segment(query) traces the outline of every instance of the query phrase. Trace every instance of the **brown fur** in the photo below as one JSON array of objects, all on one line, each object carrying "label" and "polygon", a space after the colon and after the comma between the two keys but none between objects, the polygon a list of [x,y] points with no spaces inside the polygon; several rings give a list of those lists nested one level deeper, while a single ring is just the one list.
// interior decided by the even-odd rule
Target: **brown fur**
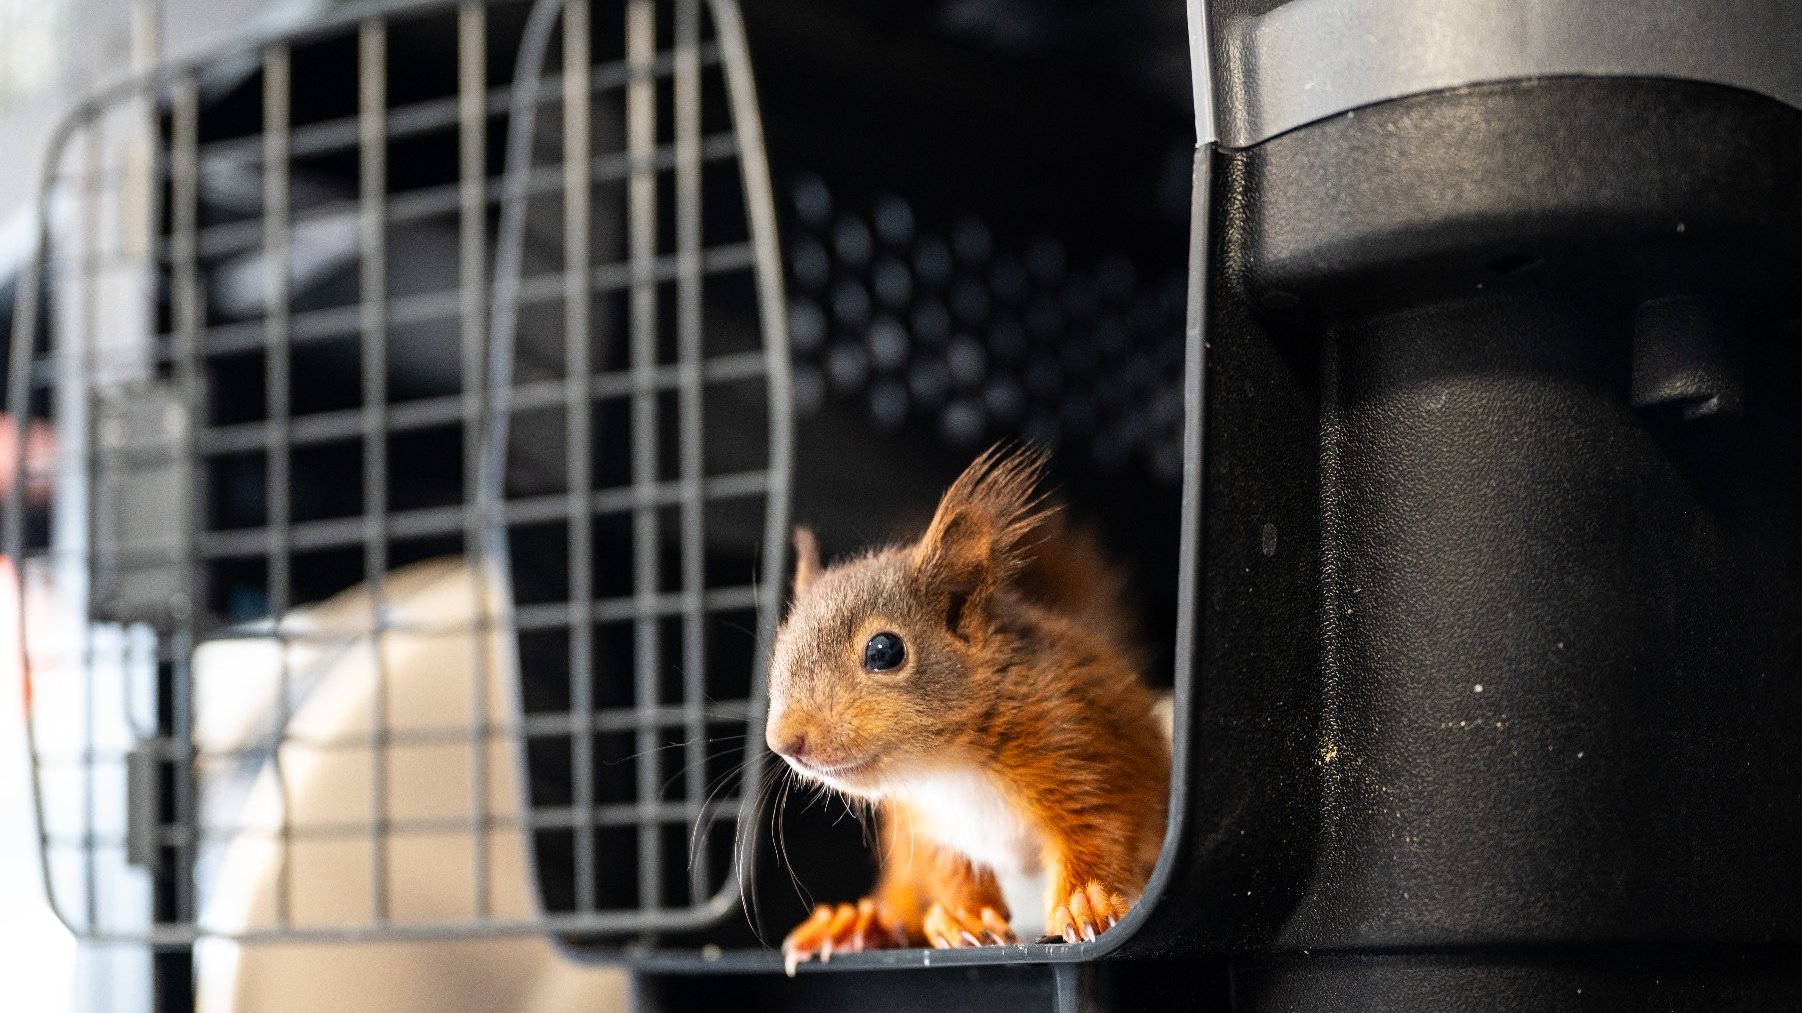
[{"label": "brown fur", "polygon": [[[1038,453],[992,450],[976,460],[947,492],[919,542],[882,549],[822,570],[810,534],[797,533],[796,601],[775,642],[767,738],[779,753],[804,740],[808,773],[849,794],[882,799],[883,867],[872,905],[821,909],[784,944],[792,958],[900,941],[950,946],[1002,940],[1001,930],[984,932],[983,909],[1008,917],[993,872],[919,834],[924,816],[883,791],[884,779],[946,762],[988,772],[1014,812],[1038,833],[1051,883],[1046,925],[1070,938],[1105,930],[1142,891],[1158,853],[1165,825],[1170,755],[1153,713],[1154,697],[1139,676],[1120,597],[1122,582],[1093,544],[1058,521],[1035,491],[1045,462]],[[900,635],[908,650],[906,662],[893,672],[865,672],[862,651],[870,636],[885,631]]]}]

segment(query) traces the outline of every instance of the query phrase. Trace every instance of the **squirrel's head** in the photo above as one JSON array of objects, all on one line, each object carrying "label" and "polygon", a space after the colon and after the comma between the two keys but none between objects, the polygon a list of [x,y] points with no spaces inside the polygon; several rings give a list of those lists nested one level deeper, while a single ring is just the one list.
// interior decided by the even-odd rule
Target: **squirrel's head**
[{"label": "squirrel's head", "polygon": [[795,598],[776,639],[769,680],[768,745],[800,774],[866,799],[881,796],[885,780],[922,764],[949,758],[990,699],[1000,653],[1008,649],[995,624],[998,598],[1028,559],[1034,529],[1048,514],[1035,491],[1046,463],[1039,451],[992,449],[980,457],[949,487],[919,542],[879,550],[824,569],[811,531],[796,529]]}]

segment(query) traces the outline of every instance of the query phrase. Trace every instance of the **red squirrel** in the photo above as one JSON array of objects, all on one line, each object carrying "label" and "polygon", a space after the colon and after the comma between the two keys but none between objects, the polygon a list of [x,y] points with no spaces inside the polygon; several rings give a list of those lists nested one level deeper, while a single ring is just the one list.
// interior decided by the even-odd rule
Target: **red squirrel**
[{"label": "red squirrel", "polygon": [[872,894],[855,904],[821,905],[782,943],[788,971],[812,957],[881,947],[989,945],[1018,942],[1004,885],[1042,876],[1044,930],[1067,941],[1091,940],[1118,922],[1142,893],[1159,851],[1166,823],[1171,756],[1153,692],[1142,682],[1121,595],[1123,581],[1090,542],[1065,525],[1037,489],[1046,463],[1041,452],[995,448],[982,455],[948,488],[922,538],[822,568],[816,541],[806,527],[795,531],[795,597],[774,643],[766,740],[802,778],[874,804],[880,824],[880,877]]}]

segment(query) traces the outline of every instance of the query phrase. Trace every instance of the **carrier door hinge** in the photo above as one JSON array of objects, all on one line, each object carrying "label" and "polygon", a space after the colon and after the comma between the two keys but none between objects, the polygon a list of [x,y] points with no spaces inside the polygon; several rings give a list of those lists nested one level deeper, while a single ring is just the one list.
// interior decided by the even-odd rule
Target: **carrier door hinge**
[{"label": "carrier door hinge", "polygon": [[158,857],[163,768],[159,752],[154,745],[141,743],[126,754],[126,861],[133,866],[154,870]]}]

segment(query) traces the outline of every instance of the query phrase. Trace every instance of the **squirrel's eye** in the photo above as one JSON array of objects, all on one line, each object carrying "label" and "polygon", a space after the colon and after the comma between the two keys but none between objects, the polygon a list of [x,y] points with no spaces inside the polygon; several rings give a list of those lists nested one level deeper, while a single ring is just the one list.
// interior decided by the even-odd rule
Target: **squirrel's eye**
[{"label": "squirrel's eye", "polygon": [[897,635],[889,632],[883,632],[872,636],[865,646],[864,663],[866,670],[873,672],[889,671],[901,666],[906,656],[906,651],[902,641]]}]

